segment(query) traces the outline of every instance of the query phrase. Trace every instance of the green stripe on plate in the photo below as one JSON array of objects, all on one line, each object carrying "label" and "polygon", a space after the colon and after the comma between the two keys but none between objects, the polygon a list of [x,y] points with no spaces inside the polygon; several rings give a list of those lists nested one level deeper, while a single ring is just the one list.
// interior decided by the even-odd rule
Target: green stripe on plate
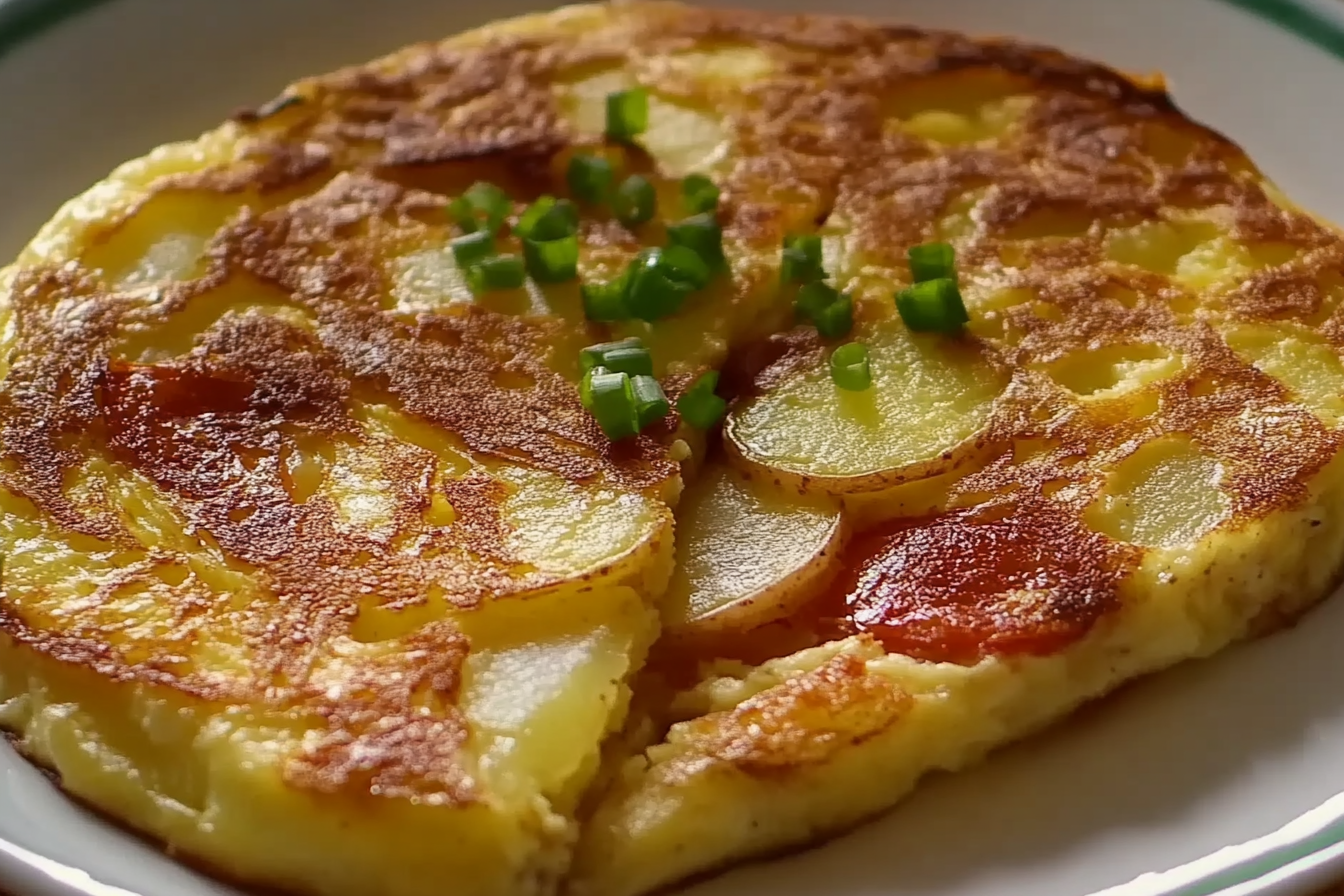
[{"label": "green stripe on plate", "polygon": [[108,0],[0,0],[0,58],[29,40],[59,23]]},{"label": "green stripe on plate", "polygon": [[[1226,4],[1248,11],[1309,42],[1339,59],[1344,61],[1344,20],[1338,20],[1292,0],[1221,0]],[[1344,12],[1344,2],[1340,9]]]},{"label": "green stripe on plate", "polygon": [[1312,835],[1306,836],[1277,848],[1262,852],[1222,870],[1210,874],[1196,881],[1171,891],[1164,891],[1163,896],[1213,896],[1232,887],[1257,881],[1294,863],[1344,843],[1344,819],[1339,819]]},{"label": "green stripe on plate", "polygon": [[[1322,851],[1344,844],[1344,817],[1314,833],[1277,848],[1268,850],[1174,890],[1165,891],[1166,896],[1209,896],[1233,887],[1253,882]],[[1344,61],[1344,17],[1338,20],[1293,0],[1219,0],[1227,5],[1246,11]],[[0,0],[0,57],[36,36],[70,18],[111,0]]]}]

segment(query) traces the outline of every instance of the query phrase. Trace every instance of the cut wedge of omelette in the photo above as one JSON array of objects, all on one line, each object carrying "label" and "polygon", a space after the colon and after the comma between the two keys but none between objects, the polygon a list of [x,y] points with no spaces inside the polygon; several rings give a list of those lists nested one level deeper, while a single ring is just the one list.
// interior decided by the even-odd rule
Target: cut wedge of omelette
[{"label": "cut wedge of omelette", "polygon": [[[200,138],[129,163],[60,211],[4,274],[0,414],[0,727],[73,796],[227,879],[310,896],[635,896],[742,860],[809,844],[891,807],[929,770],[959,768],[1129,680],[1291,621],[1331,589],[1343,562],[1344,239],[1289,204],[1231,142],[1181,116],[1157,79],[1136,80],[1048,49],[833,18],[780,16],[644,2],[577,7],[499,24],[310,81]],[[943,285],[965,303],[965,326],[919,325],[895,300],[912,282],[911,247],[947,244],[955,254]],[[620,339],[639,347],[628,370],[585,374],[583,348]],[[869,373],[841,389],[829,359],[843,342],[866,345]]]}]

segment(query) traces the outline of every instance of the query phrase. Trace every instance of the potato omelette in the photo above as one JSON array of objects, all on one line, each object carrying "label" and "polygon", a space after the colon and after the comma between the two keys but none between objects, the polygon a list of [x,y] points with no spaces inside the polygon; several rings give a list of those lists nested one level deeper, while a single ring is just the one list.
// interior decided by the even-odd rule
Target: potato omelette
[{"label": "potato omelette", "polygon": [[636,896],[837,834],[895,805],[928,771],[960,769],[1130,680],[1292,622],[1334,587],[1344,562],[1344,239],[1286,199],[1234,143],[1181,114],[1158,76],[1134,77],[1043,47],[836,17],[782,15],[639,1],[575,6],[504,22],[297,84],[203,136],[132,160],[58,211],[0,279],[0,728],[72,796],[230,882],[308,896]]}]

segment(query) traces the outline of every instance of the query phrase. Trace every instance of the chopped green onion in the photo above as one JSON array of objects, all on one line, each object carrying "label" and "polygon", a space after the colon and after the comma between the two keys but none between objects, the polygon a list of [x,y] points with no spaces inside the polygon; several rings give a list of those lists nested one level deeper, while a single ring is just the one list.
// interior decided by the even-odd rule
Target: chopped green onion
[{"label": "chopped green onion", "polygon": [[626,296],[626,304],[632,316],[647,321],[653,321],[670,315],[678,311],[690,293],[704,285],[707,269],[697,254],[675,247],[644,249],[631,266],[629,285]]},{"label": "chopped green onion", "polygon": [[852,342],[840,346],[831,354],[829,367],[832,380],[838,387],[850,391],[864,391],[871,386],[872,381],[868,347],[862,343]]},{"label": "chopped green onion", "polygon": [[623,372],[634,376],[638,375],[649,376],[653,375],[653,363],[649,352],[645,347],[640,346],[614,349],[606,353],[603,365],[614,371]]},{"label": "chopped green onion", "polygon": [[617,189],[612,199],[612,206],[615,216],[623,225],[630,227],[647,222],[654,216],[656,209],[656,193],[654,187],[646,177],[636,174],[625,179]]},{"label": "chopped green onion", "polygon": [[708,285],[713,275],[707,263],[698,253],[684,246],[670,245],[661,249],[661,261],[673,274],[675,279],[688,283],[695,289],[701,289]]},{"label": "chopped green onion", "polygon": [[666,417],[670,410],[670,405],[662,388],[658,381],[650,375],[633,375],[631,380],[636,412],[637,423],[641,431],[653,423]]},{"label": "chopped green onion", "polygon": [[844,293],[840,293],[839,298],[824,309],[818,317],[814,319],[814,323],[820,335],[826,338],[837,338],[848,334],[853,327],[853,305],[851,297]]},{"label": "chopped green onion", "polygon": [[821,281],[816,281],[805,285],[800,289],[795,300],[795,309],[797,316],[812,323],[825,309],[838,299],[840,293],[828,284]]},{"label": "chopped green onion", "polygon": [[702,213],[687,218],[680,222],[667,226],[668,240],[671,245],[683,246],[696,252],[712,270],[719,270],[726,266],[722,243],[722,231],[713,213]]},{"label": "chopped green onion", "polygon": [[579,245],[577,236],[571,235],[549,240],[540,240],[525,238],[522,241],[527,271],[538,283],[558,283],[574,279],[577,275],[577,267],[579,256]]},{"label": "chopped green onion", "polygon": [[711,179],[704,175],[698,174],[691,174],[682,180],[681,186],[683,203],[687,213],[691,215],[717,211],[720,196],[720,190]]},{"label": "chopped green onion", "polygon": [[496,255],[483,259],[466,269],[466,278],[473,293],[479,294],[498,290],[517,289],[523,285],[525,278],[525,268],[522,260],[515,255]]},{"label": "chopped green onion", "polygon": [[612,372],[603,367],[598,366],[585,371],[580,381],[579,392],[581,405],[587,410],[591,411],[593,406],[592,385],[592,377],[608,374]]},{"label": "chopped green onion", "polygon": [[612,371],[627,373],[631,375],[652,375],[653,371],[651,355],[638,337],[629,337],[618,341],[596,344],[582,349],[580,355],[580,366],[585,372],[597,367],[604,367]]},{"label": "chopped green onion", "polygon": [[700,376],[677,400],[677,409],[682,419],[695,428],[706,430],[714,426],[726,411],[727,404],[724,399],[715,394],[719,377],[718,371],[712,370]]},{"label": "chopped green onion", "polygon": [[581,285],[581,295],[586,319],[602,322],[612,322],[628,319],[630,314],[626,305],[626,298],[629,276],[624,272],[616,278],[606,283],[587,282]]},{"label": "chopped green onion", "polygon": [[[591,412],[606,436],[613,441],[636,434],[638,430],[637,413],[630,375],[624,373],[607,371],[603,368],[596,368],[585,375],[587,402]],[[581,401],[584,400],[585,389],[581,386]]]},{"label": "chopped green onion", "polygon": [[814,234],[785,237],[781,259],[781,280],[785,283],[808,283],[824,279],[825,274],[822,262],[822,239]]},{"label": "chopped green onion", "polygon": [[949,278],[940,278],[917,283],[898,292],[896,298],[898,312],[909,329],[918,332],[955,332],[970,319],[956,282]]},{"label": "chopped green onion", "polygon": [[800,290],[795,302],[795,309],[798,316],[811,322],[823,337],[834,338],[845,335],[853,327],[853,303],[850,296],[835,289],[821,280],[805,284]]},{"label": "chopped green onion", "polygon": [[627,141],[645,131],[648,125],[648,95],[646,90],[641,87],[609,94],[606,101],[606,133],[609,138],[619,141]]},{"label": "chopped green onion", "polygon": [[458,267],[464,269],[495,254],[495,239],[493,233],[488,230],[481,230],[473,233],[469,233],[454,239],[450,242],[450,247]]},{"label": "chopped green onion", "polygon": [[612,164],[606,159],[599,156],[576,155],[571,158],[567,170],[567,182],[571,193],[583,202],[595,205],[606,201],[614,178],[614,170]]},{"label": "chopped green onion", "polygon": [[955,250],[949,243],[929,243],[909,248],[908,253],[909,264],[913,283],[919,283],[939,279],[955,279]]},{"label": "chopped green onion", "polygon": [[513,206],[506,193],[500,188],[487,182],[477,182],[462,195],[449,204],[449,213],[464,232],[473,233],[479,230],[485,230],[491,233],[497,232]]},{"label": "chopped green onion", "polygon": [[540,241],[554,240],[573,235],[578,232],[579,216],[578,211],[572,202],[547,195],[541,197],[524,211],[514,230],[522,237]]}]

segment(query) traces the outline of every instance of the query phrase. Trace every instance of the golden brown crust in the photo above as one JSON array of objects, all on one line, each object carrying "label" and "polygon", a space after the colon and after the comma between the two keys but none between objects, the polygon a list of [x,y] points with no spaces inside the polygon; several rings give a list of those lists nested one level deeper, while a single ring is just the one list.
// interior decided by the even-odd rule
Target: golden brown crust
[{"label": "golden brown crust", "polygon": [[[555,584],[509,551],[501,483],[479,473],[445,480],[434,448],[368,436],[352,408],[382,403],[431,429],[446,447],[583,482],[654,494],[677,475],[662,443],[671,429],[612,447],[577,402],[572,346],[606,335],[578,317],[453,306],[413,314],[396,308],[385,260],[449,236],[443,205],[475,179],[495,179],[521,200],[556,189],[556,159],[581,142],[564,119],[554,84],[581,72],[625,65],[664,97],[712,102],[735,146],[722,171],[723,223],[734,252],[774,254],[784,233],[842,221],[861,265],[899,282],[909,245],[938,237],[952,201],[982,190],[960,263],[1032,298],[1002,309],[972,332],[1016,378],[983,439],[1007,453],[957,484],[956,501],[1013,496],[1013,507],[1032,507],[1083,475],[1074,462],[1089,452],[1118,463],[1149,439],[1182,433],[1225,464],[1235,526],[1293,503],[1340,447],[1339,435],[1290,399],[1285,386],[1236,357],[1200,312],[1246,321],[1311,320],[1334,345],[1344,345],[1338,297],[1344,249],[1334,232],[1267,197],[1258,172],[1228,140],[1185,119],[1162,89],[1040,47],[847,20],[635,3],[608,7],[594,27],[503,34],[414,47],[391,59],[299,84],[281,98],[234,120],[244,148],[237,162],[161,179],[124,220],[100,222],[89,242],[106,246],[157,199],[174,194],[232,197],[241,204],[211,238],[200,277],[156,287],[116,287],[108,273],[78,257],[18,272],[9,298],[16,332],[0,397],[0,484],[66,531],[128,556],[124,571],[89,595],[89,612],[133,584],[176,606],[171,636],[147,653],[92,625],[63,627],[0,607],[5,637],[111,677],[152,682],[214,700],[273,697],[323,718],[331,737],[290,770],[292,781],[316,788],[362,785],[418,796],[421,781],[451,801],[473,796],[449,758],[466,735],[455,701],[466,638],[449,628],[427,630],[443,656],[411,652],[369,664],[367,700],[326,701],[311,668],[368,605],[421,606],[434,595],[458,610]],[[1265,250],[1269,263],[1206,295],[1106,253],[1108,229],[1160,219],[1182,228],[1183,213],[1217,207],[1236,241]],[[153,484],[199,542],[256,583],[241,612],[197,574],[165,575],[175,558],[144,549],[113,500],[75,500],[69,479],[91,457]],[[1188,371],[1121,402],[1071,405],[1048,379],[1053,363],[1119,340],[1181,353]],[[343,525],[332,499],[296,483],[290,463],[336,444],[372,460],[389,484],[392,536]],[[995,140],[945,146],[892,125],[920,108],[919,96],[956,87],[988,100],[1025,95],[1032,102]],[[231,313],[212,321],[172,358],[143,358],[126,350],[238,284],[280,294],[293,316]],[[654,61],[683,51],[735,45],[762,50],[776,70],[731,89]],[[1106,547],[1083,556],[1089,599],[1046,608],[1077,634],[1116,603],[1112,553],[1133,568],[1135,553]],[[240,680],[196,669],[189,649],[227,616],[256,653],[252,679]],[[727,390],[744,394],[819,351],[814,335],[792,333],[724,379]],[[606,219],[584,225],[586,246],[629,253],[645,238]],[[734,736],[711,750],[763,766],[778,743],[755,746]],[[436,493],[454,508],[450,527],[425,521]],[[357,769],[349,756],[372,746],[386,759]],[[1100,483],[1090,472],[1072,509],[1079,512]],[[437,709],[429,721],[408,713],[428,693]],[[1090,542],[1053,529],[1049,549]],[[1013,442],[1039,445],[1029,457],[1008,450]]]},{"label": "golden brown crust", "polygon": [[685,724],[678,738],[687,749],[670,768],[664,769],[664,782],[676,783],[679,765],[684,765],[688,774],[698,771],[704,762],[721,763],[753,776],[797,774],[799,767],[822,763],[847,747],[877,735],[899,721],[913,699],[888,679],[868,672],[862,659],[844,653],[814,669],[742,702],[730,711],[700,718]]}]

